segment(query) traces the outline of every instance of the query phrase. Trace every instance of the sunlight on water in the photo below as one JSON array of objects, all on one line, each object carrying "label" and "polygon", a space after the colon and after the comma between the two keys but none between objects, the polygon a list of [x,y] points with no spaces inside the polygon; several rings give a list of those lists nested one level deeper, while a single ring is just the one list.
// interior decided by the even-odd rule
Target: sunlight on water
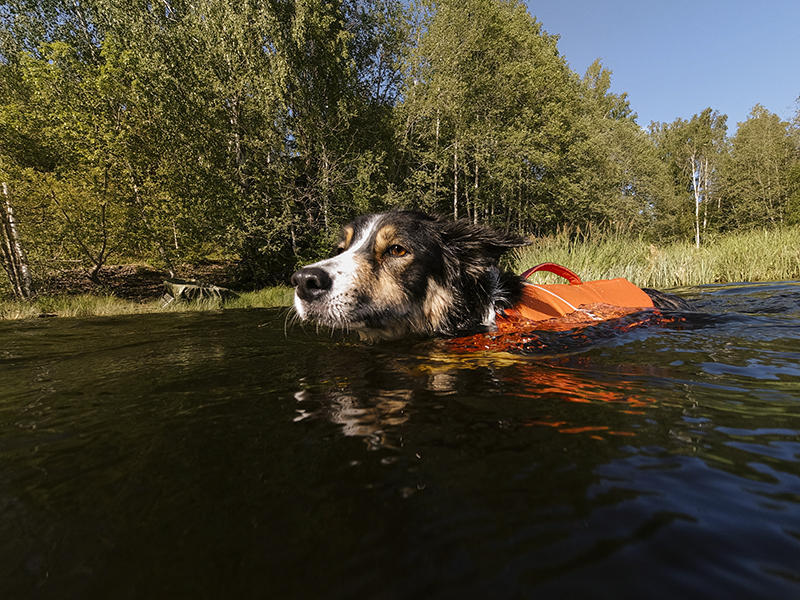
[{"label": "sunlight on water", "polygon": [[287,324],[286,311],[258,310],[0,322],[0,597],[7,598],[626,598],[795,597],[800,590],[800,285],[787,283],[697,287],[681,291],[697,305],[697,312],[568,332],[540,332],[536,342],[480,351],[442,341],[365,346],[348,337]]}]

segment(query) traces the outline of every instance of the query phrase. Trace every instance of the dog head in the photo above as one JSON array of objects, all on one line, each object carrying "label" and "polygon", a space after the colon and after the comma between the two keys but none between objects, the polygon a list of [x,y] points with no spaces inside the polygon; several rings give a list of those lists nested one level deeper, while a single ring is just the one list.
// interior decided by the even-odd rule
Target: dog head
[{"label": "dog head", "polygon": [[463,221],[447,222],[417,212],[398,211],[359,217],[343,228],[332,257],[305,267],[293,274],[292,283],[296,288],[294,304],[298,317],[334,328],[358,331],[364,340],[393,339],[408,335],[451,335],[494,324],[495,310],[513,305],[521,296],[522,282],[519,277],[502,273],[498,264],[501,255],[509,249],[528,245],[524,238]]}]

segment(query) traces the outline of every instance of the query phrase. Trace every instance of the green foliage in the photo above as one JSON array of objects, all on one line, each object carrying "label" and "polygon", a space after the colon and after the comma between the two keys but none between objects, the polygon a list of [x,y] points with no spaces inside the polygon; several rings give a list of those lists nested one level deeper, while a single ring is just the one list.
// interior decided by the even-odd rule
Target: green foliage
[{"label": "green foliage", "polygon": [[397,181],[409,203],[429,210],[512,225],[520,228],[543,227],[564,217],[570,209],[580,218],[592,210],[575,175],[584,154],[577,148],[587,137],[580,118],[579,84],[556,49],[556,39],[546,34],[520,3],[485,0],[470,0],[466,3],[443,2],[429,8],[419,28],[420,42],[407,57],[407,75],[402,104],[398,106],[398,133],[402,151],[403,181]]},{"label": "green foliage", "polygon": [[596,213],[609,223],[634,229],[646,233],[663,232],[664,216],[662,207],[672,201],[672,188],[666,163],[659,157],[657,149],[645,132],[635,123],[636,115],[631,110],[626,94],[617,95],[610,92],[611,72],[603,67],[598,59],[590,66],[582,81],[582,92],[586,113],[584,118],[591,133],[591,146],[595,164],[590,181],[596,198]]},{"label": "green foliage", "polygon": [[778,116],[757,105],[753,109],[747,121],[740,123],[736,135],[732,138],[730,151],[721,165],[719,176],[724,205],[723,216],[729,229],[754,228],[771,226],[793,220],[797,213],[792,204],[792,198],[800,189],[797,173],[800,166],[797,141],[792,134],[790,124],[781,120]]},{"label": "green foliage", "polygon": [[638,231],[643,240],[707,238],[724,231],[800,221],[800,117],[788,125],[758,106],[732,139],[726,137],[725,117],[708,109],[689,119],[640,129],[626,94],[611,92],[611,72],[597,60],[582,77],[572,72],[551,36],[519,0],[475,0],[405,3],[400,0],[176,0],[144,3],[119,0],[6,0],[0,4],[0,178],[13,192],[17,218],[34,268],[80,260],[93,276],[116,257],[136,257],[167,268],[213,255],[239,259],[243,287],[286,282],[295,268],[325,255],[340,225],[357,214],[397,206],[414,207],[541,235],[592,222]]}]

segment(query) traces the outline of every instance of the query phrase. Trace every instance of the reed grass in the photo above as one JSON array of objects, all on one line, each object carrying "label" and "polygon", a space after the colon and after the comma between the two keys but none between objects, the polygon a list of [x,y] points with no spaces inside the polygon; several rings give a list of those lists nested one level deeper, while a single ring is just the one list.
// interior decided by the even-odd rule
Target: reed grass
[{"label": "reed grass", "polygon": [[35,318],[41,316],[42,312],[35,304],[10,300],[0,301],[0,320],[13,320]]},{"label": "reed grass", "polygon": [[293,303],[294,288],[281,286],[262,289],[256,291],[240,293],[239,297],[232,300],[226,303],[226,307],[231,308],[259,308],[282,307],[289,306]]},{"label": "reed grass", "polygon": [[82,294],[75,296],[68,296],[40,297],[35,302],[42,314],[74,317],[93,316],[104,316],[135,313],[141,311],[145,305],[129,302],[109,294],[98,295]]},{"label": "reed grass", "polygon": [[[520,251],[514,261],[514,270],[519,272],[543,262],[554,262],[568,267],[585,280],[625,277],[639,286],[665,289],[716,283],[726,283],[750,281],[780,281],[800,278],[800,227],[773,229],[722,235],[709,240],[699,249],[689,242],[676,242],[658,247],[641,237],[610,229],[584,232],[577,230],[562,230],[557,235],[535,239],[533,245]],[[547,274],[536,274],[537,281],[563,282],[563,280]]]}]

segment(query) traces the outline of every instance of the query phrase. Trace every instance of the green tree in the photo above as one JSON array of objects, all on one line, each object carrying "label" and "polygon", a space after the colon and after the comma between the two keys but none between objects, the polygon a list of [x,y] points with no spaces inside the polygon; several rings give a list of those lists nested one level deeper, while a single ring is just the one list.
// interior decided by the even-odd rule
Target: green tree
[{"label": "green tree", "polygon": [[745,122],[739,124],[736,135],[732,138],[730,152],[720,167],[720,192],[724,199],[724,214],[730,228],[747,228],[759,226],[783,224],[787,220],[791,196],[797,189],[797,183],[791,179],[798,162],[798,149],[789,124],[760,105],[756,105]]},{"label": "green tree", "polygon": [[470,0],[466,3],[445,2],[419,8],[418,43],[409,55],[403,100],[398,109],[399,131],[406,177],[406,197],[414,204],[440,212],[487,219],[524,228],[552,226],[570,210],[582,216],[591,205],[573,177],[579,156],[568,157],[570,148],[587,133],[580,128],[578,83],[557,50],[555,38],[545,34],[523,5],[517,1]]},{"label": "green tree", "polygon": [[227,242],[241,257],[247,274],[256,282],[284,282],[293,269],[314,257],[344,219],[375,201],[381,178],[382,141],[390,137],[382,129],[388,122],[385,105],[392,87],[392,56],[397,55],[398,36],[391,36],[383,19],[396,20],[398,3],[348,4],[303,0],[288,3],[254,2],[245,5],[227,0],[204,0],[173,14],[160,55],[169,58],[163,69],[186,90],[206,90],[203,104],[216,110],[216,125],[210,129],[228,147],[227,171],[233,210],[224,218],[229,224]]},{"label": "green tree", "polygon": [[[14,90],[0,101],[0,126],[10,141],[0,148],[7,170],[15,168],[16,188],[29,190],[27,219],[39,240],[47,233],[33,224],[34,207],[45,208],[53,242],[69,237],[81,254],[107,257],[107,252],[157,252],[167,266],[180,258],[227,252],[239,255],[252,281],[284,281],[294,267],[319,252],[320,242],[355,212],[378,205],[391,149],[391,106],[399,90],[398,58],[404,49],[404,8],[392,0],[337,2],[298,0],[289,2],[210,0],[131,3],[118,0],[90,0],[86,3],[52,0],[12,2],[11,19],[2,21],[1,89]],[[21,177],[39,181],[25,189]]]},{"label": "green tree", "polygon": [[592,168],[583,171],[590,179],[597,205],[594,212],[611,223],[645,233],[656,233],[661,206],[668,202],[672,192],[666,166],[659,158],[657,150],[651,139],[636,123],[636,115],[632,110],[626,94],[617,95],[610,91],[612,73],[597,60],[588,69],[582,80],[582,93],[585,117],[590,135],[585,145],[590,149],[585,155],[593,157]]},{"label": "green tree", "polygon": [[[78,3],[63,6],[58,2],[18,2],[4,5],[10,16],[2,21],[2,62],[0,66],[0,87],[4,93],[0,103],[0,132],[5,143],[0,144],[0,171],[14,186],[22,232],[34,234],[36,244],[27,244],[38,261],[61,257],[66,242],[90,259],[90,275],[96,282],[98,272],[107,258],[109,247],[109,229],[105,204],[109,190],[108,181],[93,159],[99,155],[97,144],[102,118],[98,119],[100,104],[90,90],[99,67],[98,39],[89,22],[91,11]],[[75,201],[83,204],[81,211],[73,211]],[[54,19],[55,25],[44,23],[45,18]]]}]

